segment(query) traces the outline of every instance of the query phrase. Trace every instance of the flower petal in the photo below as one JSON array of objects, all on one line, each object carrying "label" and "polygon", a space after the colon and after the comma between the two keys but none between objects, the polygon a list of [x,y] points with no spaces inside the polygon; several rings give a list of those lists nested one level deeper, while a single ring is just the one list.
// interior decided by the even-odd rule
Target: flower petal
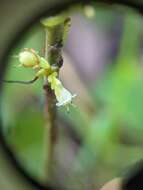
[{"label": "flower petal", "polygon": [[58,106],[64,106],[71,103],[73,98],[76,96],[75,94],[73,95],[66,89],[63,87],[61,90],[60,94],[61,95],[57,96],[57,101],[59,101],[55,104]]},{"label": "flower petal", "polygon": [[57,78],[57,73],[55,72],[51,74],[48,78],[48,80],[51,86],[51,89],[54,90],[57,101],[56,105],[59,106],[64,106],[69,104],[72,103],[72,99],[76,96],[75,94],[73,95],[65,88],[63,86],[60,80],[58,79]]}]

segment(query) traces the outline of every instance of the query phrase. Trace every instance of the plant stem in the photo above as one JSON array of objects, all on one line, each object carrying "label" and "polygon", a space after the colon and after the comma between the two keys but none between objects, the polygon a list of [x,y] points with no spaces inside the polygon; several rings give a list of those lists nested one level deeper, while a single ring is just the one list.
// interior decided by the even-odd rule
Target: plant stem
[{"label": "plant stem", "polygon": [[51,181],[52,171],[53,154],[56,137],[56,115],[55,100],[55,96],[53,92],[48,85],[49,84],[44,84],[43,88],[45,92],[45,106],[44,104],[45,117],[46,123],[44,133],[44,152],[45,156],[44,165],[44,174],[45,182],[48,183]]},{"label": "plant stem", "polygon": [[[53,91],[49,86],[47,78],[45,78],[45,80],[43,88],[45,92],[45,114],[46,124],[44,133],[45,137],[45,143],[44,141],[45,151],[45,178],[46,183],[51,183],[52,178],[53,174],[54,151],[54,149],[57,137],[56,117],[56,100],[55,95]],[[44,25],[46,34],[45,45],[45,57],[48,62],[52,65],[58,67],[59,69],[63,61],[62,60],[62,51],[61,53],[63,40],[64,27],[64,23],[63,22],[49,27]]]}]

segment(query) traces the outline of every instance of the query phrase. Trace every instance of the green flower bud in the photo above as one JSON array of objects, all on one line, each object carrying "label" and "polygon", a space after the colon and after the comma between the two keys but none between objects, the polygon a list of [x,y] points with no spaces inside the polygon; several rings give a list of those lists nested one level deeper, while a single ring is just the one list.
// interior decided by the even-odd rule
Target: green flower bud
[{"label": "green flower bud", "polygon": [[19,54],[19,60],[21,64],[19,65],[26,67],[34,67],[39,64],[39,58],[35,51],[33,50],[25,50],[20,53]]}]

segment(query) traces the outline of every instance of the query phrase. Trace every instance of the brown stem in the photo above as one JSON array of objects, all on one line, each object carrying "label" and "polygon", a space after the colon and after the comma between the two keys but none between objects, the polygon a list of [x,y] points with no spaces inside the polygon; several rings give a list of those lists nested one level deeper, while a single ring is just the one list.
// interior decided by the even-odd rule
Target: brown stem
[{"label": "brown stem", "polygon": [[50,130],[51,130],[50,136],[51,134],[50,138],[51,142],[53,142],[54,143],[56,139],[55,136],[56,138],[55,129],[56,113],[56,109],[55,105],[56,105],[55,95],[54,93],[48,85],[44,85],[43,88],[45,91],[45,118],[47,119],[48,123],[51,123],[53,127],[52,126]]},{"label": "brown stem", "polygon": [[54,92],[53,92],[48,84],[45,84],[43,87],[43,88],[45,92],[45,103],[44,110],[46,123],[44,132],[44,136],[45,156],[45,166],[44,164],[45,170],[45,179],[46,183],[51,181],[53,164],[54,147],[56,139],[56,109],[55,104],[56,104]]}]

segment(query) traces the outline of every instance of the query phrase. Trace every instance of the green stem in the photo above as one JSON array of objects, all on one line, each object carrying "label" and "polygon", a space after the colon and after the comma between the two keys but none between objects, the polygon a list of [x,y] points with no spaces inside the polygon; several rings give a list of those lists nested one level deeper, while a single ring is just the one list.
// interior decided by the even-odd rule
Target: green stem
[{"label": "green stem", "polygon": [[[45,147],[45,181],[49,183],[51,181],[53,174],[54,149],[57,136],[56,119],[56,100],[55,95],[53,91],[49,86],[47,78],[45,78],[45,80],[43,88],[45,91],[45,112],[46,124],[44,133],[45,137],[45,143],[44,141]],[[44,24],[43,23],[45,30],[46,34],[45,47],[45,57],[50,64],[57,67],[58,68],[60,68],[62,63],[62,47],[63,43],[64,27],[64,23],[62,20],[62,22],[55,24],[51,26],[50,27]]]},{"label": "green stem", "polygon": [[48,51],[47,52],[45,56],[50,64],[58,67],[59,68],[61,67],[62,59],[62,52],[61,52],[63,44],[63,38],[64,28],[63,24],[64,23],[60,24],[50,28],[50,27],[46,29],[47,37],[48,37],[47,39],[46,46]]}]

